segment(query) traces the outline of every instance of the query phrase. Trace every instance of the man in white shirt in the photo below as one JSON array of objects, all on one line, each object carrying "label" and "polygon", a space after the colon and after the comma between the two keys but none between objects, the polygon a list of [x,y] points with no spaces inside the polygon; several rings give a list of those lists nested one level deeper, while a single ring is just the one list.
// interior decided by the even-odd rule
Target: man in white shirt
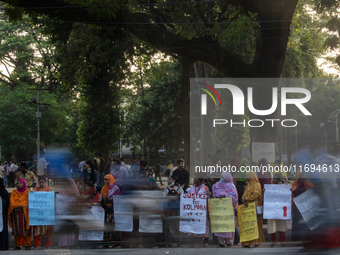
[{"label": "man in white shirt", "polygon": [[15,182],[15,175],[18,168],[18,166],[12,161],[10,161],[11,165],[10,164],[9,180],[9,185],[7,186],[14,188]]},{"label": "man in white shirt", "polygon": [[37,174],[38,178],[43,176],[47,177],[47,162],[45,158],[45,154],[43,154],[41,158],[38,160],[37,165]]},{"label": "man in white shirt", "polygon": [[86,161],[86,158],[83,158],[83,162],[82,160],[79,164],[79,170],[81,173],[82,175],[84,170],[84,165]]}]

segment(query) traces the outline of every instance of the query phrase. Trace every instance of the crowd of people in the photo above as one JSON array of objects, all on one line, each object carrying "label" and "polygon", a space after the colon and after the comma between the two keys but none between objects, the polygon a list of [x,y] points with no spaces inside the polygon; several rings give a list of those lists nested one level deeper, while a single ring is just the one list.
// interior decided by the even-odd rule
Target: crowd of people
[{"label": "crowd of people", "polygon": [[[264,184],[287,185],[287,178],[281,173],[268,174],[264,176],[250,172],[243,171],[241,167],[249,164],[247,159],[239,160],[236,155],[232,158],[233,164],[238,164],[238,171],[233,175],[228,172],[222,172],[218,178],[194,178],[194,184],[190,186],[189,172],[185,168],[185,161],[179,157],[174,168],[174,163],[167,168],[170,169],[167,187],[162,191],[165,197],[172,197],[170,202],[166,204],[166,216],[179,216],[179,201],[182,193],[199,194],[206,194],[208,199],[217,198],[231,197],[235,218],[235,231],[214,234],[218,239],[219,247],[229,247],[240,244],[244,247],[258,247],[265,241],[263,227],[263,219],[262,214],[257,214],[257,221],[259,237],[253,240],[240,243],[240,238],[238,228],[237,210],[240,205],[248,206],[249,203],[255,202],[256,207],[263,205]],[[75,196],[80,204],[90,206],[102,206],[105,211],[105,226],[114,226],[114,195],[127,195],[136,190],[160,190],[155,178],[159,178],[161,184],[161,175],[162,167],[158,161],[154,169],[149,169],[147,161],[140,159],[139,161],[135,160],[129,171],[123,160],[116,159],[105,161],[98,152],[93,160],[84,159],[80,162],[75,161],[69,165],[66,160],[62,166],[64,172],[68,171],[71,178],[67,178],[68,189],[60,189],[60,193]],[[49,249],[52,245],[53,226],[30,226],[28,214],[28,195],[29,191],[50,191],[48,175],[48,163],[44,156],[37,161],[30,160],[29,163],[22,162],[19,167],[13,162],[1,164],[0,193],[2,200],[3,229],[0,233],[0,250],[8,250],[8,226],[12,229],[12,233],[15,238],[15,249],[19,250],[23,246],[27,249],[31,249],[31,238],[33,234],[34,249],[41,249],[41,236],[45,236],[45,247]],[[268,233],[271,237],[273,247],[277,244],[275,233],[279,233],[280,246],[285,246],[285,233],[287,229],[287,220],[268,220]],[[296,197],[314,186],[303,173],[296,178],[292,185],[292,196]],[[202,245],[206,248],[209,244],[210,230],[209,217],[207,213],[206,224],[204,234],[190,234],[195,241],[192,246]],[[299,240],[299,231],[304,231],[306,227],[298,223],[302,217],[298,209],[293,206],[293,227],[292,241]],[[179,235],[179,221],[164,221],[164,239],[172,240],[173,236]],[[126,233],[112,234],[113,230],[104,234],[104,240],[114,240],[129,241],[130,235]],[[59,237],[59,246],[75,244],[76,234]],[[16,186],[9,197],[6,187],[12,187],[13,181]],[[268,164],[266,159],[261,159],[258,166],[260,168]],[[138,230],[138,221],[134,220],[134,231]],[[279,159],[276,164],[283,164]],[[217,159],[213,162],[221,163]]]}]

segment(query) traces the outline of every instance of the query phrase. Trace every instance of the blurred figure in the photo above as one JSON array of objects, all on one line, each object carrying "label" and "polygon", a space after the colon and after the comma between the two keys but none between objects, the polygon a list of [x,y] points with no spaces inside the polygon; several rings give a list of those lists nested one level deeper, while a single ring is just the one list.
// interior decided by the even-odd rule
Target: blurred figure
[{"label": "blurred figure", "polygon": [[[242,203],[247,207],[249,202],[250,203],[255,202],[256,207],[261,205],[262,195],[262,191],[261,186],[257,177],[255,173],[253,172],[247,172],[246,174],[247,184],[244,191],[242,198]],[[254,245],[255,248],[262,246],[260,244],[265,242],[265,240],[263,232],[263,225],[262,214],[259,215],[257,215],[257,222],[258,228],[259,238],[250,241],[244,242],[241,243],[243,247],[250,247],[250,245]]]},{"label": "blurred figure", "polygon": [[156,182],[158,177],[160,181],[160,185],[164,185],[162,184],[161,169],[162,168],[159,162],[157,162],[155,166],[155,181],[156,179]]},{"label": "blurred figure", "polygon": [[[293,212],[292,231],[292,235],[291,240],[294,241],[304,241],[304,236],[306,236],[309,231],[310,231],[301,214],[293,201],[293,206],[292,210]],[[292,197],[294,198],[298,196],[308,190],[314,187],[314,186],[307,178],[305,173],[303,172],[297,171],[296,174],[297,178],[296,179],[292,184]]]},{"label": "blurred figure", "polygon": [[15,180],[15,176],[18,166],[12,161],[10,161],[10,167],[8,181],[9,182],[8,187],[13,188],[14,188]]},{"label": "blurred figure", "polygon": [[19,179],[17,183],[17,189],[12,192],[10,199],[10,203],[8,211],[9,225],[12,229],[12,233],[15,239],[15,243],[16,245],[15,250],[20,250],[22,245],[21,238],[23,238],[23,243],[26,250],[30,250],[31,244],[31,229],[29,225],[28,204],[28,196],[29,192],[26,187],[26,183],[24,179]]},{"label": "blurred figure", "polygon": [[137,174],[138,176],[138,178],[148,178],[148,176],[147,175],[150,170],[149,169],[147,165],[147,162],[145,160],[141,160],[139,163],[139,169]]},{"label": "blurred figure", "polygon": [[3,177],[4,181],[4,185],[5,187],[10,185],[8,185],[9,172],[10,166],[9,168],[8,164],[6,160],[4,163],[4,173]]},{"label": "blurred figure", "polygon": [[233,167],[233,166],[237,169],[240,165],[240,160],[238,156],[238,152],[236,150],[233,154],[233,155],[230,161],[230,166]]},{"label": "blurred figure", "polygon": [[45,158],[46,158],[46,155],[44,154],[42,154],[40,159],[38,159],[37,166],[37,175],[38,177],[45,176],[47,177],[47,162]]},{"label": "blurred figure", "polygon": [[111,175],[115,178],[116,184],[119,188],[121,193],[124,194],[126,183],[129,176],[129,175],[126,168],[121,166],[121,161],[117,159],[117,160],[114,161],[114,167],[112,171],[111,170]]},{"label": "blurred figure", "polygon": [[0,160],[0,178],[3,178],[4,174],[4,168],[2,163]]},{"label": "blurred figure", "polygon": [[249,166],[249,163],[247,159],[243,158],[242,159],[237,172],[236,175],[236,186],[238,194],[238,205],[241,205],[242,203],[242,198],[246,185],[247,182],[246,177],[246,167]]},{"label": "blurred figure", "polygon": [[157,184],[155,179],[151,176],[150,177],[146,179],[147,182],[146,187],[147,185],[147,190],[160,190]]},{"label": "blurred figure", "polygon": [[27,164],[27,169],[29,169],[33,164],[33,159],[31,158]]},{"label": "blurred figure", "polygon": [[2,203],[2,212],[1,210],[2,216],[3,228],[1,232],[0,233],[0,250],[8,250],[9,248],[8,228],[8,219],[7,214],[8,216],[9,200],[9,196],[4,184],[4,179],[2,178],[0,178],[0,196],[1,198],[0,203]]},{"label": "blurred figure", "polygon": [[139,165],[136,158],[134,158],[133,161],[133,163],[130,168],[131,174],[134,179],[136,177],[139,166]]},{"label": "blurred figure", "polygon": [[99,203],[101,199],[100,198],[99,191],[98,193],[93,183],[91,182],[87,182],[85,185],[85,190],[80,197],[83,203],[84,202],[88,203],[89,206],[95,206],[97,202],[98,203]]},{"label": "blurred figure", "polygon": [[[268,219],[267,222],[268,222],[267,226],[268,228],[268,232],[271,236],[271,240],[272,242],[271,247],[274,247],[276,244],[276,238],[277,232],[279,233],[280,243],[281,243],[281,247],[284,247],[285,245],[285,233],[287,230],[287,222],[286,220],[272,219]],[[281,185],[280,184],[282,177],[281,173],[276,173],[275,175],[274,173],[273,184],[277,185]]]},{"label": "blurred figure", "polygon": [[[281,178],[280,182],[286,184],[288,184],[288,177],[286,172],[284,170],[283,172],[282,166],[283,168],[283,163],[281,159],[279,159],[275,160],[275,161],[274,173],[272,174],[279,173],[281,174]],[[277,169],[279,169],[279,170],[276,171],[276,170]],[[276,168],[276,169],[275,169],[275,166]]]},{"label": "blurred figure", "polygon": [[[46,248],[50,248],[52,245],[52,241],[51,239],[53,230],[53,226],[33,226],[33,236],[34,246],[36,250],[39,250],[41,246],[41,236],[45,236],[45,246]],[[39,186],[36,190],[37,191],[46,191],[44,192],[52,191],[52,189],[48,186],[46,184],[46,178],[44,177],[39,177],[39,178],[38,182]]]},{"label": "blurred figure", "polygon": [[177,164],[178,168],[174,171],[172,175],[177,176],[178,180],[178,182],[181,186],[184,191],[189,187],[189,179],[190,175],[188,171],[184,168],[185,166],[185,162],[183,159],[179,158],[177,161]]},{"label": "blurred figure", "polygon": [[[188,187],[187,193],[192,194],[202,194],[202,195],[206,194],[208,198],[210,197],[211,193],[208,188],[208,187],[203,184],[203,179],[201,178],[195,178],[194,181],[194,185],[189,188]],[[209,219],[208,214],[207,212],[206,225],[205,234],[189,234],[189,236],[192,235],[200,238],[200,242],[198,242],[202,245],[203,240],[204,242],[204,247],[208,247],[208,242],[210,234],[209,225]],[[198,245],[197,244],[197,241],[196,243],[194,246]]]},{"label": "blurred figure", "polygon": [[271,178],[272,180],[271,174],[268,167],[269,165],[266,159],[264,158],[262,158],[258,163],[258,169],[259,171],[257,175],[259,183],[260,183],[262,191],[264,188],[264,184],[271,184]]},{"label": "blurred figure", "polygon": [[[220,181],[215,184],[214,184],[212,189],[214,198],[220,198],[231,197],[234,211],[234,216],[236,212],[238,207],[238,195],[236,189],[236,188],[233,183],[233,179],[230,173],[228,172],[223,172]],[[218,238],[220,248],[221,247],[227,247],[225,246],[231,247],[234,242],[235,231],[232,232],[219,233],[215,233],[215,236],[219,237]]]}]

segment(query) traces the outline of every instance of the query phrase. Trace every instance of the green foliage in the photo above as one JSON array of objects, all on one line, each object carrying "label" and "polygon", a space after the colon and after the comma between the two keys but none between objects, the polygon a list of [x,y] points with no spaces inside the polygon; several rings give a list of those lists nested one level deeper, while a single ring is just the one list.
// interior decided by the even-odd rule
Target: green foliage
[{"label": "green foliage", "polygon": [[125,139],[127,144],[131,146],[144,148],[144,140],[147,154],[151,154],[153,158],[158,158],[158,150],[165,146],[166,152],[169,154],[182,148],[182,144],[183,140],[181,122],[178,116],[180,116],[180,104],[179,100],[180,86],[180,64],[177,62],[162,62],[144,71],[145,72],[143,78],[145,83],[150,85],[144,89],[144,97],[140,94],[130,101],[127,107],[127,118]]}]

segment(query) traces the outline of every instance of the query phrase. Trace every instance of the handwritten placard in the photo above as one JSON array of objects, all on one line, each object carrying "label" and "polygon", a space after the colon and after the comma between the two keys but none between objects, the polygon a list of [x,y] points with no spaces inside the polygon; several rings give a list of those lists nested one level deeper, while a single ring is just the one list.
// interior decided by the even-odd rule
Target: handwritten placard
[{"label": "handwritten placard", "polygon": [[256,239],[258,239],[259,236],[257,222],[257,218],[255,206],[255,202],[251,202],[253,203],[248,203],[248,207],[243,206],[245,205],[240,205],[238,208],[239,232],[240,230],[240,241],[243,242],[250,241]]},{"label": "handwritten placard", "polygon": [[114,196],[113,200],[114,204],[114,215],[115,223],[114,227],[115,231],[119,231],[132,232],[133,230],[133,205],[129,202],[128,197],[129,196],[120,195],[122,196]]},{"label": "handwritten placard", "polygon": [[[86,217],[88,225],[87,229],[88,228],[96,227],[96,230],[88,230],[80,229],[79,232],[79,238],[77,238],[81,241],[85,241],[89,240],[94,241],[99,241],[103,240],[104,235],[104,231],[105,211],[102,207],[98,206],[93,206],[90,210],[85,210],[84,215]],[[103,230],[97,230],[98,228],[100,229],[101,228]]]},{"label": "handwritten placard", "polygon": [[38,191],[40,192],[29,192],[28,201],[29,199],[29,207],[28,205],[29,213],[29,220],[30,226],[49,225],[55,225],[55,191],[43,192]]},{"label": "handwritten placard", "polygon": [[252,145],[252,161],[254,162],[258,162],[260,159],[265,158],[267,159],[268,163],[274,163],[275,161],[275,143],[263,143],[253,142]]},{"label": "handwritten placard", "polygon": [[223,198],[209,199],[208,202],[209,209],[209,213],[211,228],[211,233],[231,232],[235,232],[234,212],[232,202],[232,198],[228,197],[229,198]]},{"label": "handwritten placard", "polygon": [[263,185],[265,189],[264,196],[264,208],[263,219],[278,219],[291,220],[291,200],[292,198],[291,185],[268,184]]},{"label": "handwritten placard", "polygon": [[71,209],[74,209],[75,205],[77,202],[77,197],[66,194],[58,193],[55,197],[55,204],[56,210],[55,208],[56,218],[56,227],[55,225],[56,230],[60,229],[64,224],[66,222],[69,220],[74,219],[73,214],[74,216],[74,211]]},{"label": "handwritten placard", "polygon": [[192,194],[187,193],[181,194],[180,201],[180,217],[181,217],[179,230],[184,233],[203,234],[205,233],[206,225],[207,204],[206,199],[207,201],[207,195],[199,194]]},{"label": "handwritten placard", "polygon": [[296,206],[300,212],[302,216],[306,222],[311,231],[312,230],[318,227],[322,222],[319,216],[320,216],[324,215],[320,212],[317,211],[320,207],[321,203],[321,199],[315,194],[314,189],[311,189],[307,191],[294,198],[293,200]]}]

